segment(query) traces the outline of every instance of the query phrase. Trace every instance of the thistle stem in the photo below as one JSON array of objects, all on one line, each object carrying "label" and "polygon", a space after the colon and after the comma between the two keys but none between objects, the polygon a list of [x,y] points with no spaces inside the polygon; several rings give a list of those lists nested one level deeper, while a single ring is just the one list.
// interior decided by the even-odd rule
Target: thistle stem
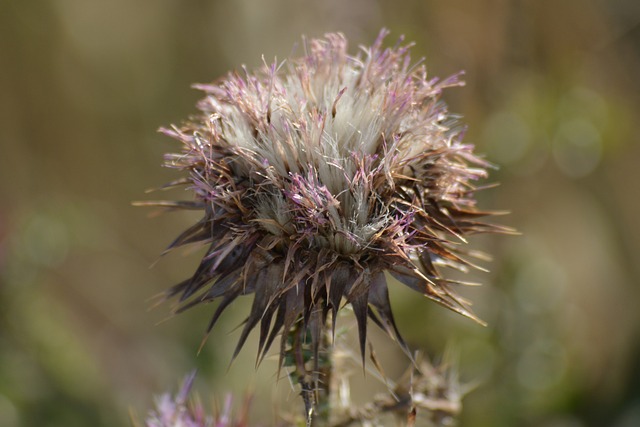
[{"label": "thistle stem", "polygon": [[324,329],[323,327],[322,348],[317,361],[316,399],[317,399],[316,405],[317,407],[316,425],[323,426],[328,426],[331,419],[332,400],[333,358],[333,341],[330,335],[331,327],[328,323]]},{"label": "thistle stem", "polygon": [[301,389],[301,394],[304,404],[304,414],[307,427],[321,427],[328,426],[331,418],[332,362],[332,354],[333,346],[330,334],[330,327],[324,328],[320,350],[315,358],[309,356],[314,353],[309,340],[310,331],[299,322],[289,331],[287,338],[292,347],[287,351],[292,355],[289,359],[294,368],[289,374],[293,382],[299,382]]}]

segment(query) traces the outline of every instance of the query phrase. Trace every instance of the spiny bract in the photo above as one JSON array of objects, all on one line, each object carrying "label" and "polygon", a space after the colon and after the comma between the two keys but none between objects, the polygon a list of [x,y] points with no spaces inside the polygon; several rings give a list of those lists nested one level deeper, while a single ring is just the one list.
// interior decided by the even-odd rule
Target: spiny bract
[{"label": "spiny bract", "polygon": [[[256,294],[233,357],[239,352],[251,330],[259,325],[258,359],[262,358],[282,330],[280,362],[288,350],[301,355],[303,345],[310,344],[315,362],[330,313],[334,328],[337,313],[344,299],[353,309],[358,325],[360,348],[364,355],[368,317],[406,347],[395,326],[389,301],[386,272],[405,285],[452,310],[473,318],[465,302],[451,290],[452,280],[445,279],[438,269],[443,266],[465,269],[471,264],[461,257],[465,234],[508,230],[477,219],[490,213],[476,210],[472,181],[486,177],[487,162],[473,154],[473,146],[461,143],[463,129],[439,99],[444,88],[462,85],[457,74],[444,80],[428,79],[424,66],[411,63],[407,44],[383,49],[382,44],[387,32],[383,30],[373,45],[358,56],[348,55],[346,39],[339,33],[305,43],[305,55],[282,64],[266,64],[256,72],[233,73],[214,83],[194,86],[207,94],[197,105],[201,113],[181,126],[160,130],[183,143],[182,153],[166,155],[166,166],[187,171],[189,176],[168,185],[187,185],[195,194],[195,201],[157,202],[161,206],[201,209],[205,216],[175,239],[170,248],[197,242],[209,247],[194,275],[167,291],[167,297],[179,296],[179,311],[200,303],[220,299],[207,331],[211,329],[225,309],[241,295]],[[285,336],[296,327],[301,339],[287,340]]]}]

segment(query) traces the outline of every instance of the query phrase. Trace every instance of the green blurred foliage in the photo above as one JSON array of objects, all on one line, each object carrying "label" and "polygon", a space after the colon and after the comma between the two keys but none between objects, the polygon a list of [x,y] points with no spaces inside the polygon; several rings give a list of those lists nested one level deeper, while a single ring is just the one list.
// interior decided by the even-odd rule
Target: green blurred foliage
[{"label": "green blurred foliage", "polygon": [[[467,86],[445,94],[452,111],[463,113],[469,126],[467,139],[501,168],[491,176],[501,187],[481,193],[481,207],[512,210],[502,221],[521,230],[522,237],[478,237],[473,245],[495,255],[489,273],[474,273],[472,279],[486,284],[465,291],[489,326],[483,329],[399,288],[392,295],[399,326],[410,343],[437,359],[448,345],[458,350],[462,380],[478,384],[464,402],[462,426],[627,427],[640,425],[640,258],[640,181],[638,127],[640,109],[640,3],[633,0],[497,0],[409,1],[365,0],[342,1],[246,0],[189,1],[3,0],[0,9],[0,426],[126,426],[130,408],[143,415],[153,396],[171,387],[196,365],[203,396],[256,389],[255,419],[267,420],[299,403],[285,379],[274,385],[274,361],[267,361],[256,372],[250,345],[227,371],[244,308],[240,307],[224,317],[199,355],[197,350],[211,310],[207,306],[161,323],[169,312],[169,305],[150,310],[149,298],[188,275],[198,258],[180,252],[156,262],[164,246],[194,218],[184,214],[153,216],[129,202],[145,198],[144,190],[176,178],[172,172],[159,167],[164,153],[178,148],[154,130],[188,116],[200,94],[188,88],[192,82],[208,82],[241,65],[256,66],[265,58],[286,57],[303,34],[313,38],[329,31],[343,31],[353,46],[370,43],[383,25],[415,42],[414,57],[425,56],[430,73],[443,76],[465,69]],[[403,371],[408,361],[382,337],[380,351],[391,376]]]}]

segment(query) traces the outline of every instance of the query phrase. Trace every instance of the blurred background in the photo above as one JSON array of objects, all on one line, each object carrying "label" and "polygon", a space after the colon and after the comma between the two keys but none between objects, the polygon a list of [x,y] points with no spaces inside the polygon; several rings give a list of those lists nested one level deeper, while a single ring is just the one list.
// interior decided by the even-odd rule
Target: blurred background
[{"label": "blurred background", "polygon": [[[511,210],[500,221],[524,233],[520,237],[482,236],[473,245],[495,255],[488,272],[469,277],[485,285],[465,291],[487,328],[450,313],[398,286],[392,290],[392,302],[405,339],[437,361],[448,347],[458,352],[461,381],[477,385],[465,400],[460,426],[625,427],[640,426],[640,143],[640,3],[636,0],[465,0],[440,1],[174,0],[1,0],[0,5],[0,426],[128,426],[130,410],[143,418],[157,393],[176,388],[183,375],[195,367],[200,368],[196,388],[207,404],[210,396],[254,390],[254,419],[263,424],[300,403],[286,380],[274,386],[273,360],[254,370],[255,342],[249,342],[234,365],[228,367],[246,308],[239,307],[225,315],[198,356],[197,350],[212,307],[201,307],[167,321],[169,304],[150,310],[149,298],[191,274],[199,255],[180,250],[157,261],[165,246],[197,217],[182,212],[155,216],[152,209],[131,207],[131,201],[158,198],[143,191],[177,178],[174,172],[160,167],[163,153],[178,150],[178,145],[155,130],[188,117],[201,95],[189,86],[195,82],[209,82],[244,64],[253,69],[265,58],[287,58],[302,34],[313,38],[334,30],[347,34],[354,54],[359,44],[371,44],[382,26],[390,29],[389,45],[402,34],[415,43],[413,58],[425,57],[430,75],[443,77],[465,69],[467,86],[444,92],[451,110],[462,114],[469,127],[466,139],[500,167],[490,178],[501,186],[478,194],[482,208]],[[408,361],[383,337],[385,367],[390,376],[402,373]]]}]

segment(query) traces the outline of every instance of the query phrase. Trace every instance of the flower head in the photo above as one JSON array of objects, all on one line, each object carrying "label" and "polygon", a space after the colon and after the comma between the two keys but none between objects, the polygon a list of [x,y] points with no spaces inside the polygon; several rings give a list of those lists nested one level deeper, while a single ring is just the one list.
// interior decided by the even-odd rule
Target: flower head
[{"label": "flower head", "polygon": [[[161,202],[165,206],[203,210],[203,218],[180,235],[170,247],[198,242],[209,247],[194,275],[169,290],[167,296],[179,296],[180,310],[206,301],[221,300],[209,324],[209,331],[226,308],[241,295],[256,294],[233,357],[239,352],[251,330],[259,326],[259,358],[263,357],[280,331],[301,327],[312,346],[315,359],[330,314],[335,329],[336,313],[344,302],[352,306],[358,325],[360,346],[364,356],[368,317],[404,346],[393,317],[389,301],[386,272],[405,285],[452,310],[473,318],[465,302],[452,291],[453,281],[442,277],[441,267],[467,268],[470,264],[460,246],[466,234],[505,230],[477,220],[488,213],[475,209],[473,181],[486,177],[487,162],[473,154],[473,146],[462,142],[463,129],[440,99],[443,88],[462,85],[457,75],[441,80],[427,77],[424,66],[410,63],[409,44],[384,49],[382,44],[387,32],[383,30],[373,45],[358,56],[348,55],[346,39],[338,33],[307,43],[304,56],[282,64],[266,64],[255,72],[232,73],[213,84],[195,85],[206,94],[198,104],[200,114],[181,126],[161,131],[183,143],[183,152],[166,156],[166,166],[186,171],[189,175],[173,184],[185,184],[195,193],[195,201]],[[281,339],[281,359],[290,344],[297,351],[304,340],[289,342]]]},{"label": "flower head", "polygon": [[150,412],[145,422],[146,427],[213,427],[214,423],[212,418],[206,416],[204,410],[200,404],[189,404],[188,400],[188,396],[195,378],[195,371],[187,376],[179,392],[173,397],[168,393],[161,395],[156,401],[156,409]]},{"label": "flower head", "polygon": [[207,414],[204,408],[197,399],[193,399],[189,397],[196,375],[196,370],[187,375],[179,392],[174,397],[169,393],[165,393],[155,400],[155,409],[150,411],[145,421],[145,427],[246,427],[248,423],[247,418],[250,401],[246,398],[241,413],[236,417],[232,417],[232,396],[228,395],[225,400],[223,410],[214,416]]}]

